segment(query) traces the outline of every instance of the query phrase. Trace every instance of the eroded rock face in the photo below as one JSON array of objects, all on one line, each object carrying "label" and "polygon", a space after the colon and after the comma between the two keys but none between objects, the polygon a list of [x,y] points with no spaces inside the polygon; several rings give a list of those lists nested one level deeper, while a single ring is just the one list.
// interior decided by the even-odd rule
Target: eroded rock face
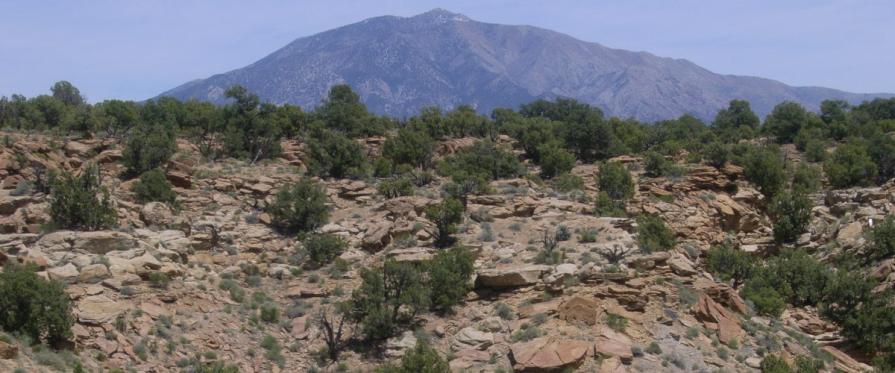
[{"label": "eroded rock face", "polygon": [[701,320],[706,328],[718,331],[718,340],[726,344],[732,340],[740,338],[744,333],[740,325],[738,316],[713,300],[707,295],[703,294],[694,308],[694,313],[697,319]]},{"label": "eroded rock face", "polygon": [[77,307],[77,317],[79,322],[83,323],[96,325],[107,324],[115,320],[118,315],[130,309],[130,304],[123,301],[115,301],[104,295],[97,295],[93,296],[89,296],[79,301]]},{"label": "eroded rock face", "polygon": [[551,267],[544,265],[530,265],[526,266],[500,269],[489,269],[481,270],[477,273],[476,286],[486,288],[505,288],[531,285],[539,282],[541,276],[549,271]]},{"label": "eroded rock face", "polygon": [[540,337],[527,342],[513,343],[510,347],[514,370],[521,372],[537,372],[554,371],[569,367],[577,366],[585,357],[592,345],[584,341],[557,339],[550,337]]}]

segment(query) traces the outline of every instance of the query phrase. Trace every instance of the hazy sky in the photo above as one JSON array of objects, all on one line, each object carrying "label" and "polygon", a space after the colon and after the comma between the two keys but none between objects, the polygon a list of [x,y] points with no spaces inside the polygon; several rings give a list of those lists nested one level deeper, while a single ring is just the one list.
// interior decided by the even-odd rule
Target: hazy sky
[{"label": "hazy sky", "polygon": [[108,98],[145,99],[192,79],[203,78],[250,64],[297,38],[379,15],[411,16],[439,6],[481,21],[510,24],[528,24],[566,33],[583,40],[597,42],[610,47],[649,52],[662,56],[688,59],[714,72],[767,77],[795,85],[818,85],[859,92],[895,92],[895,0],[652,0],[585,1],[561,0],[366,1],[188,0],[57,0],[0,0],[0,95],[20,93],[30,96],[46,92],[55,80],[71,80],[92,102]]}]

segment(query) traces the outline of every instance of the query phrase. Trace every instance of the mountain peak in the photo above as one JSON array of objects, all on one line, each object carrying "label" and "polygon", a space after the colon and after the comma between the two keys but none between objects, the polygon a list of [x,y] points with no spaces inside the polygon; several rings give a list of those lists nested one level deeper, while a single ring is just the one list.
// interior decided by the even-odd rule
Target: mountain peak
[{"label": "mountain peak", "polygon": [[373,112],[400,117],[415,115],[423,107],[436,106],[447,110],[468,103],[484,114],[498,107],[514,108],[538,98],[568,97],[599,107],[608,115],[651,121],[674,118],[687,113],[709,120],[732,99],[747,99],[755,112],[762,116],[770,112],[777,103],[786,100],[795,101],[816,110],[823,99],[842,99],[854,103],[873,97],[828,89],[791,87],[779,82],[756,78],[715,74],[690,62],[642,53],[609,48],[544,29],[479,22],[457,13],[437,8],[411,17],[390,16],[371,18],[361,26],[349,26],[299,39],[249,66],[178,87],[162,94],[179,98],[227,102],[221,93],[234,84],[241,84],[267,102],[296,104],[309,109],[319,104],[333,84],[345,83],[352,86]]},{"label": "mountain peak", "polygon": [[445,23],[451,21],[457,21],[464,22],[472,20],[466,16],[462,14],[452,12],[442,8],[436,8],[420,14],[411,18],[429,20],[435,22],[441,23]]}]

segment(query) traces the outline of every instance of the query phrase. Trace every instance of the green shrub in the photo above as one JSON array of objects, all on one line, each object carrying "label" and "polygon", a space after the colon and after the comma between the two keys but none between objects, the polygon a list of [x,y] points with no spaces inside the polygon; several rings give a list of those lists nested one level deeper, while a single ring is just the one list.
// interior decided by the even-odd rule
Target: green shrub
[{"label": "green shrub", "polygon": [[826,150],[826,142],[822,140],[812,139],[806,143],[804,153],[806,159],[810,162],[821,162],[825,160],[827,155]]},{"label": "green shrub", "polygon": [[856,186],[864,186],[872,184],[875,180],[877,173],[877,167],[867,150],[866,146],[858,143],[843,144],[839,146],[824,163],[824,170],[832,186],[836,188],[844,188]]},{"label": "green shrub", "polygon": [[131,175],[139,175],[147,171],[163,166],[176,151],[175,135],[174,130],[171,126],[158,124],[153,126],[140,126],[137,131],[133,132],[129,137],[122,151],[122,161],[127,170],[127,173]]},{"label": "green shrub", "polygon": [[137,200],[142,203],[153,202],[163,202],[173,206],[176,201],[176,194],[172,189],[172,185],[167,179],[164,173],[159,169],[152,169],[141,174],[139,180],[133,184],[131,191],[135,194]]},{"label": "green shrub", "polygon": [[818,191],[821,187],[821,172],[817,167],[804,164],[800,164],[793,173],[792,190],[798,193],[812,193]]},{"label": "green shrub", "polygon": [[733,281],[733,287],[737,288],[744,282],[750,278],[754,267],[754,259],[746,253],[726,245],[714,246],[709,250],[706,263],[709,270],[710,271],[724,281]]},{"label": "green shrub", "polygon": [[791,143],[802,128],[809,125],[813,121],[817,121],[817,118],[806,110],[803,106],[796,102],[789,101],[778,104],[768,116],[764,125],[764,129],[771,134],[775,136],[778,143]]},{"label": "green shrub", "polygon": [[281,152],[280,140],[283,132],[277,115],[278,111],[275,105],[267,103],[262,104],[257,95],[251,93],[243,87],[238,85],[229,88],[225,93],[226,97],[234,101],[230,104],[224,107],[222,113],[225,124],[222,140],[224,154],[237,158],[247,159],[253,163],[261,159],[272,158]]},{"label": "green shrub", "polygon": [[647,253],[651,253],[659,251],[667,251],[674,247],[676,241],[674,234],[665,224],[661,217],[650,215],[643,215],[637,218],[637,239],[641,250]]},{"label": "green shrub", "polygon": [[665,176],[670,169],[671,165],[669,161],[663,156],[657,152],[653,151],[649,151],[644,156],[644,169],[647,175],[653,177],[658,177]]},{"label": "green shrub", "polygon": [[628,320],[622,316],[611,313],[606,313],[604,320],[605,324],[613,330],[619,332],[624,332],[628,324]]},{"label": "green shrub", "polygon": [[43,340],[52,345],[57,346],[66,341],[72,336],[71,329],[74,322],[69,297],[65,292],[63,284],[53,281],[44,280],[35,273],[35,268],[11,264],[7,264],[0,275],[0,325],[4,331],[21,333],[26,335],[34,341]]},{"label": "green shrub", "polygon": [[809,199],[801,192],[784,192],[776,195],[771,202],[770,211],[774,217],[773,232],[774,239],[778,243],[790,243],[795,241],[806,229],[810,221],[810,217],[812,205]]},{"label": "green shrub", "polygon": [[514,154],[489,141],[478,141],[472,146],[460,150],[454,155],[443,160],[439,167],[439,173],[453,177],[457,175],[467,175],[473,178],[479,178],[487,181],[517,177],[524,174],[525,170]]},{"label": "green shrub", "polygon": [[330,209],[327,205],[327,196],[324,188],[321,184],[314,182],[309,179],[304,178],[292,185],[287,185],[280,189],[273,201],[267,208],[267,212],[271,215],[272,225],[287,232],[306,232],[311,231],[327,223]]},{"label": "green shrub", "polygon": [[382,155],[396,164],[404,164],[423,169],[427,169],[431,167],[432,163],[432,158],[436,144],[434,140],[425,132],[406,129],[401,129],[396,136],[388,138],[383,146]]},{"label": "green shrub", "polygon": [[786,178],[784,163],[780,157],[779,153],[776,149],[768,148],[751,148],[745,155],[743,160],[744,174],[747,180],[756,185],[759,191],[767,197],[771,198],[783,188]]},{"label": "green shrub", "polygon": [[309,234],[302,242],[302,248],[306,259],[305,266],[309,268],[319,268],[331,262],[341,254],[347,246],[347,243],[339,236],[332,234]]},{"label": "green shrub", "polygon": [[433,222],[436,226],[436,231],[434,243],[438,247],[447,247],[453,244],[454,240],[453,234],[457,231],[456,225],[462,221],[464,208],[460,201],[450,198],[446,198],[441,203],[427,207],[425,212],[426,218]]},{"label": "green shrub", "polygon": [[308,172],[313,175],[324,177],[342,178],[354,175],[360,175],[365,167],[365,152],[361,144],[340,133],[325,129],[318,128],[311,131],[311,135],[307,140],[307,147],[306,160],[308,164]]},{"label": "green shrub", "polygon": [[775,289],[767,287],[755,287],[747,285],[742,289],[742,297],[751,302],[754,306],[755,310],[758,314],[777,317],[781,314],[785,307],[785,303],[782,297]]},{"label": "green shrub", "polygon": [[870,233],[870,244],[867,249],[868,253],[868,257],[872,260],[880,260],[892,257],[895,253],[895,215],[889,215],[884,220],[876,222]]},{"label": "green shrub", "polygon": [[545,179],[550,179],[561,174],[568,173],[575,166],[575,155],[563,148],[558,141],[553,141],[544,144],[538,147],[538,152],[540,155],[539,164],[541,167],[540,175]]},{"label": "green shrub", "polygon": [[703,150],[703,158],[708,164],[718,168],[720,168],[724,166],[730,158],[730,150],[728,146],[718,141],[714,141],[706,145]]},{"label": "green shrub", "polygon": [[270,303],[265,303],[260,306],[260,320],[269,323],[276,323],[279,319],[279,311],[276,304]]},{"label": "green shrub", "polygon": [[362,268],[360,275],[362,283],[352,294],[349,304],[350,318],[360,326],[360,331],[368,340],[381,340],[391,337],[398,327],[408,322],[421,312],[429,309],[430,294],[423,277],[423,273],[417,264],[406,262],[397,262],[390,259],[385,262],[383,266],[375,268]]},{"label": "green shrub", "polygon": [[776,355],[767,355],[762,360],[760,365],[760,369],[762,373],[792,373],[793,371],[791,367],[790,367],[785,360]]},{"label": "green shrub", "polygon": [[566,193],[578,190],[584,190],[584,183],[583,179],[579,176],[566,173],[557,176],[553,178],[553,185],[556,190],[560,192]]},{"label": "green shrub", "polygon": [[412,195],[414,191],[414,186],[410,179],[406,177],[397,177],[381,181],[377,187],[377,190],[380,194],[389,199],[404,196]]},{"label": "green shrub", "polygon": [[451,369],[446,361],[440,357],[438,353],[421,340],[418,340],[414,348],[406,352],[399,365],[386,364],[375,369],[375,373],[450,373]]},{"label": "green shrub", "polygon": [[602,165],[598,178],[598,182],[599,190],[606,193],[612,200],[625,200],[634,195],[634,184],[630,174],[626,167],[622,164],[618,162],[607,162]]},{"label": "green shrub", "polygon": [[646,350],[646,352],[655,355],[660,355],[662,352],[662,350],[658,343],[654,341],[652,341],[649,345]]},{"label": "green shrub", "polygon": [[106,188],[101,186],[100,171],[94,164],[86,167],[80,175],[76,176],[65,171],[58,177],[51,181],[50,209],[49,213],[54,227],[66,229],[96,230],[108,228],[114,225],[117,220],[117,214],[112,204],[110,194]]},{"label": "green shrub", "polygon": [[428,279],[431,297],[431,307],[440,311],[448,311],[455,305],[461,302],[471,289],[470,282],[471,277],[474,272],[474,256],[467,248],[456,247],[439,252],[428,265]]},{"label": "green shrub", "polygon": [[595,207],[595,212],[597,216],[606,217],[625,217],[627,214],[625,208],[625,204],[623,200],[615,200],[611,198],[607,192],[600,192],[596,198]]}]

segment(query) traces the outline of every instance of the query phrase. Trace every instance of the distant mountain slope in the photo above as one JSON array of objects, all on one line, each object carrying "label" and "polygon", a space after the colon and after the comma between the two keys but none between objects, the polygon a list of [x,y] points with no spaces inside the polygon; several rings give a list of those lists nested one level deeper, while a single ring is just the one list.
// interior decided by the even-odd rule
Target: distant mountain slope
[{"label": "distant mountain slope", "polygon": [[794,100],[816,110],[822,100],[832,98],[856,102],[885,95],[858,94],[820,87],[792,87],[776,81],[753,77],[715,74],[686,60],[657,57],[648,53],[613,49],[540,28],[482,23],[448,11],[438,9],[412,17],[378,17],[296,40],[266,57],[243,68],[188,83],[161,94],[182,99],[197,99],[224,102],[223,93],[230,85],[241,84],[269,102],[298,104],[308,109],[317,106],[333,84],[348,83],[359,93],[372,111],[401,117],[413,115],[423,106],[453,107],[462,104],[471,104],[484,114],[496,107],[514,107],[537,98],[570,97],[601,107],[608,115],[631,117],[649,121],[672,118],[687,112],[708,120],[732,99],[747,99],[762,117],[781,101]]}]

